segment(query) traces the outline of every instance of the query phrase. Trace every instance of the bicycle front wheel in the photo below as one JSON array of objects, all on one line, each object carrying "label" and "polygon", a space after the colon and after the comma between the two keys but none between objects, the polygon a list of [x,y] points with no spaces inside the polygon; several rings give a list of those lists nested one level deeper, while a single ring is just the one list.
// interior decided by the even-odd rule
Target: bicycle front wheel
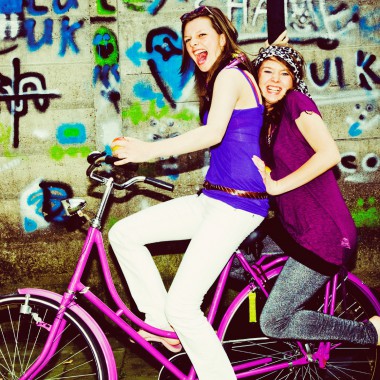
[{"label": "bicycle front wheel", "polygon": [[[18,379],[35,361],[44,347],[49,332],[47,327],[52,324],[57,313],[59,305],[53,301],[39,296],[30,296],[28,304],[31,308],[29,313],[21,312],[21,306],[25,304],[26,296],[16,294],[0,297],[0,378],[10,380]],[[60,341],[55,354],[35,379],[72,379],[107,380],[106,363],[105,358],[94,335],[82,320],[72,311],[67,310],[64,315],[66,326],[60,337]],[[43,322],[38,324],[39,319]]]},{"label": "bicycle front wheel", "polygon": [[[379,361],[379,348],[362,346],[346,343],[332,343],[328,361],[323,365],[312,358],[319,346],[318,342],[304,343],[301,347],[296,341],[280,341],[266,337],[261,331],[258,323],[266,298],[261,289],[246,287],[238,296],[238,300],[227,315],[226,321],[222,321],[220,335],[227,353],[233,365],[237,368],[236,372],[257,371],[251,375],[243,378],[272,380],[277,379],[303,379],[312,380],[316,379],[331,380],[376,380],[380,378]],[[366,321],[372,316],[379,313],[379,303],[367,293],[367,289],[351,279],[347,278],[342,292],[342,282],[338,288],[335,312],[335,316],[341,317],[358,321]],[[308,308],[321,312],[324,298],[322,291]],[[302,346],[311,361],[302,365],[292,365],[291,363],[305,356],[301,351]],[[274,273],[269,276],[266,286],[270,289],[278,275]],[[274,365],[279,365],[279,367],[270,369]]]}]

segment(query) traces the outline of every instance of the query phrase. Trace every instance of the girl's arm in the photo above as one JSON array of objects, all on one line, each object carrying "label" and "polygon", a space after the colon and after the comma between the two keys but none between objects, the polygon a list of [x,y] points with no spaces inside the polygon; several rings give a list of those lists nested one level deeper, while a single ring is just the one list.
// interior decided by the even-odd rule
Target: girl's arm
[{"label": "girl's arm", "polygon": [[296,123],[300,131],[306,140],[314,150],[314,155],[299,168],[287,176],[277,181],[272,180],[269,170],[265,170],[265,164],[258,158],[254,156],[253,160],[263,177],[267,192],[272,195],[278,195],[290,191],[303,185],[309,182],[335,165],[340,162],[341,158],[336,144],[322,118],[317,113],[312,113],[302,112]]},{"label": "girl's arm", "polygon": [[215,82],[211,107],[209,113],[207,125],[196,128],[178,136],[153,142],[146,142],[130,137],[120,138],[111,144],[111,147],[114,151],[113,155],[121,159],[115,165],[120,165],[130,162],[145,162],[158,157],[164,157],[188,153],[204,149],[220,143],[224,135],[232,113],[241,95],[244,77],[236,70],[222,70],[218,75]]}]

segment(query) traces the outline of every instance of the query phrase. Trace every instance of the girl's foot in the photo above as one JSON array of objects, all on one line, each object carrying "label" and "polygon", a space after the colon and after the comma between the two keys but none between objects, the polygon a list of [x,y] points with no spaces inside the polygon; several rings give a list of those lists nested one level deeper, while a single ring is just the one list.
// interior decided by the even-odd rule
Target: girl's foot
[{"label": "girl's foot", "polygon": [[[147,341],[150,342],[156,342],[160,343],[171,352],[176,353],[180,352],[182,349],[182,345],[181,345],[179,340],[177,339],[167,338],[155,335],[146,331],[142,329],[138,331],[138,334]],[[134,343],[133,339],[130,341]]]},{"label": "girl's foot", "polygon": [[377,344],[379,347],[380,343],[380,316],[374,316],[369,319],[369,320],[374,326],[377,332],[378,337],[378,341]]},{"label": "girl's foot", "polygon": [[163,344],[166,348],[172,352],[177,353],[181,351],[182,349],[182,345],[181,345],[179,340],[177,339],[167,338],[155,335],[144,330],[140,330],[139,329],[138,334],[148,341],[157,342]]}]

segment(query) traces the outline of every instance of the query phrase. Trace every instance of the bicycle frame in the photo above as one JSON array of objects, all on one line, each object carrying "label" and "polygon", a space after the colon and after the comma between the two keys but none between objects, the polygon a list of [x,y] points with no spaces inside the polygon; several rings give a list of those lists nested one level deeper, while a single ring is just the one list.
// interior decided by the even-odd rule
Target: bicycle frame
[{"label": "bicycle frame", "polygon": [[[126,322],[122,318],[123,316],[141,328],[154,334],[170,338],[177,338],[176,333],[157,329],[147,324],[133,313],[120,298],[113,281],[100,229],[101,219],[106,205],[113,188],[113,180],[111,177],[106,184],[106,189],[103,195],[99,209],[89,228],[76,268],[65,293],[61,296],[53,296],[45,291],[41,291],[44,296],[60,301],[60,307],[52,326],[41,326],[49,330],[48,339],[40,356],[20,379],[23,380],[32,379],[42,371],[45,364],[52,358],[60,339],[60,332],[66,327],[62,317],[65,309],[82,310],[75,302],[76,294],[80,294],[125,332],[128,336],[165,367],[180,380],[196,380],[196,375],[193,367],[188,374],[184,373],[157,349],[143,338]],[[219,277],[214,295],[208,315],[208,321],[213,324],[216,316],[234,258],[236,257],[244,268],[252,276],[252,282],[261,289],[267,297],[268,293],[265,288],[266,274],[270,273],[279,274],[286,259],[283,255],[264,264],[264,256],[254,264],[250,265],[241,252],[237,251],[230,259]],[[94,245],[97,249],[102,272],[108,289],[116,307],[116,311],[113,310],[95,295],[81,280],[84,271]],[[113,380],[118,379],[116,366],[111,347],[109,346],[107,339],[98,325],[86,312],[81,312],[81,316],[88,325],[94,329],[100,342],[107,341],[103,346],[107,359],[108,379]],[[256,366],[271,362],[270,357],[235,366],[234,369],[239,379],[279,369],[288,367],[289,363],[267,366],[263,368],[252,369]],[[305,365],[312,359],[320,361],[322,367],[329,357],[330,343],[321,343],[311,359],[303,344],[297,343],[304,356],[290,363],[294,366]],[[324,312],[333,314],[335,303],[335,295],[337,284],[337,275],[326,288]],[[238,295],[228,308],[218,328],[217,334],[220,339],[222,333],[236,303],[242,302]],[[20,289],[20,294],[39,294],[37,289]]]}]

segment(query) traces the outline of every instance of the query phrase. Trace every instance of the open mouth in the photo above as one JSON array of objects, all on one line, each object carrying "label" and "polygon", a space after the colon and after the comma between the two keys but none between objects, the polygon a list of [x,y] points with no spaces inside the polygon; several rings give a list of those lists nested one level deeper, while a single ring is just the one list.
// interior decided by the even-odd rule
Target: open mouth
[{"label": "open mouth", "polygon": [[281,88],[276,86],[268,86],[267,89],[268,93],[275,94],[279,94],[281,92]]},{"label": "open mouth", "polygon": [[200,52],[195,54],[197,65],[199,66],[205,63],[207,58],[208,53],[206,51],[202,51]]},{"label": "open mouth", "polygon": [[114,46],[112,44],[108,44],[104,45],[103,44],[99,44],[98,46],[97,44],[97,50],[98,54],[101,58],[106,59],[110,57],[114,50]]}]

